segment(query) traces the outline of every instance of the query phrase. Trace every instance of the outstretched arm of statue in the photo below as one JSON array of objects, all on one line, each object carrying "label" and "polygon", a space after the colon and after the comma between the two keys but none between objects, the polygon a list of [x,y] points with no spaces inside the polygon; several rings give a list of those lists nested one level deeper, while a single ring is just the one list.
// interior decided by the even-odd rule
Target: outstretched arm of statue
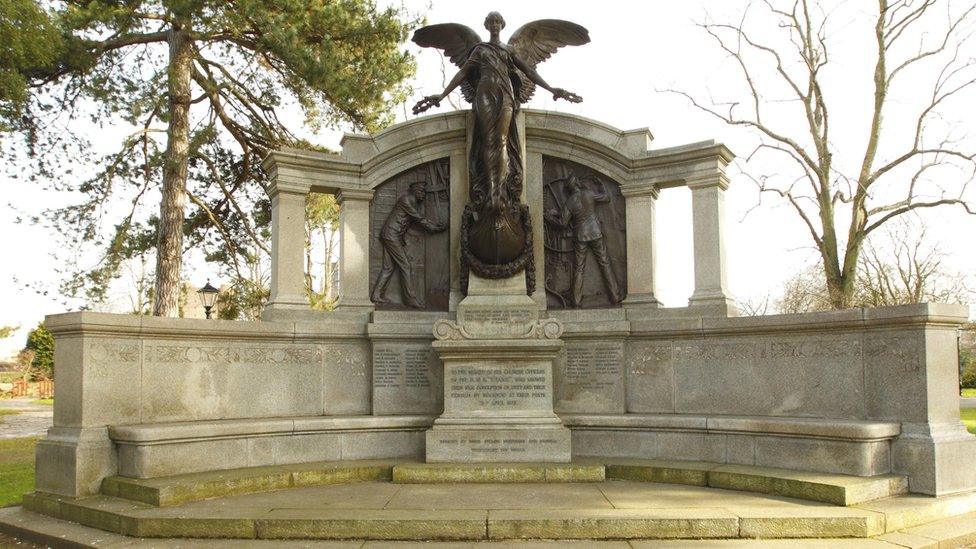
[{"label": "outstretched arm of statue", "polygon": [[537,85],[552,93],[554,100],[563,99],[573,103],[578,103],[582,101],[582,97],[574,93],[564,89],[551,87],[538,73],[535,69],[526,63],[517,56],[513,55],[514,62],[517,67]]},{"label": "outstretched arm of statue", "polygon": [[455,75],[441,94],[426,96],[413,107],[413,114],[419,114],[434,106],[438,106],[443,99],[461,84],[468,75],[470,68],[470,64],[466,62]]}]

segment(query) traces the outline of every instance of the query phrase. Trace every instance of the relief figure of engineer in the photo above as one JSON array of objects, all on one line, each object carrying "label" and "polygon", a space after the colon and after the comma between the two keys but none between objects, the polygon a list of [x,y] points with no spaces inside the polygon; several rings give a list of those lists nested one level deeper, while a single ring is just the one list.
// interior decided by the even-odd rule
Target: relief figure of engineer
[{"label": "relief figure of engineer", "polygon": [[421,208],[426,196],[426,182],[418,181],[410,185],[409,192],[398,198],[396,204],[384,223],[379,237],[383,248],[383,257],[381,270],[371,294],[372,301],[376,303],[388,303],[385,292],[394,272],[399,272],[403,303],[411,308],[422,308],[426,306],[422,298],[418,298],[414,290],[413,274],[406,251],[405,235],[411,227],[418,226],[428,232],[439,232],[446,229],[446,223],[433,223],[425,218]]},{"label": "relief figure of engineer", "polygon": [[601,190],[597,192],[583,185],[577,176],[571,175],[565,186],[565,200],[561,207],[561,211],[551,210],[546,214],[547,221],[561,227],[572,227],[574,239],[574,268],[572,278],[572,298],[574,307],[580,307],[583,299],[583,285],[588,251],[592,250],[602,275],[612,303],[618,303],[623,300],[612,266],[602,230],[596,214],[596,203],[609,203],[610,197],[602,180],[597,180]]}]

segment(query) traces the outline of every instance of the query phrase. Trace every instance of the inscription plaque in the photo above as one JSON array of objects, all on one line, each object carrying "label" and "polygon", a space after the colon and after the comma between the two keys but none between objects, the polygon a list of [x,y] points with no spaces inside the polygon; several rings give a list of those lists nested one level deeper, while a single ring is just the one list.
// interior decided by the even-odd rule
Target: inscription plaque
[{"label": "inscription plaque", "polygon": [[459,322],[469,333],[479,335],[486,335],[494,337],[521,337],[534,326],[534,322],[538,317],[538,311],[521,308],[504,309],[500,308],[462,308],[458,313]]},{"label": "inscription plaque", "polygon": [[457,460],[464,461],[546,461],[567,452],[569,433],[568,429],[544,429],[530,430],[484,429],[465,431],[453,431],[440,433],[435,430],[428,432],[427,443],[428,451],[438,455],[448,455]]},{"label": "inscription plaque", "polygon": [[386,343],[380,342],[373,345],[373,410],[375,415],[389,415],[405,413],[440,413],[442,406],[442,389],[439,381],[442,366],[428,342],[408,343]]},{"label": "inscription plaque", "polygon": [[544,367],[507,365],[469,365],[449,367],[446,382],[446,410],[480,411],[502,407],[524,409],[545,409],[549,398],[548,369]]},{"label": "inscription plaque", "polygon": [[556,361],[555,387],[556,393],[556,411],[567,413],[619,413],[625,411],[625,398],[623,365],[624,347],[621,341],[587,341],[567,344],[564,351]]}]

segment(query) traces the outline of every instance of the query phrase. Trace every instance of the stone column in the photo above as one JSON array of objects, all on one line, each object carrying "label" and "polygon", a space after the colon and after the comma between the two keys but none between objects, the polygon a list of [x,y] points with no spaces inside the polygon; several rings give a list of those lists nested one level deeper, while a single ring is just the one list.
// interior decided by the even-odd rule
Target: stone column
[{"label": "stone column", "polygon": [[306,185],[296,184],[286,184],[280,181],[273,181],[270,189],[272,217],[271,292],[269,302],[263,311],[262,318],[270,321],[286,319],[289,315],[302,314],[310,310],[305,288],[304,271],[305,218],[306,200],[310,188]]},{"label": "stone column", "polygon": [[626,216],[627,286],[627,296],[624,302],[624,306],[658,307],[661,305],[656,296],[656,279],[655,275],[656,263],[656,201],[660,191],[656,187],[648,186],[639,188],[623,188],[622,192],[625,198]]},{"label": "stone column", "polygon": [[336,196],[336,200],[340,208],[339,220],[340,242],[340,269],[339,296],[337,310],[345,312],[370,313],[375,307],[370,299],[369,260],[369,246],[371,237],[369,225],[369,205],[373,194],[373,190],[349,189],[340,189]]},{"label": "stone column", "polygon": [[542,310],[547,309],[547,299],[545,291],[545,261],[543,207],[543,161],[542,154],[538,152],[528,152],[525,157],[524,188],[524,200],[528,205],[533,225],[532,230],[534,246],[534,262],[536,274],[536,289],[532,297]]},{"label": "stone column", "polygon": [[463,297],[460,286],[460,229],[463,212],[468,200],[468,185],[467,156],[466,151],[459,151],[451,154],[450,159],[450,189],[449,193],[450,209],[450,223],[449,227],[450,241],[450,279],[449,310],[454,312]]},{"label": "stone column", "polygon": [[722,316],[735,315],[735,310],[727,290],[726,259],[724,239],[724,193],[728,186],[728,182],[723,175],[719,174],[713,179],[687,184],[692,192],[694,255],[695,290],[689,301],[689,306],[709,309]]}]

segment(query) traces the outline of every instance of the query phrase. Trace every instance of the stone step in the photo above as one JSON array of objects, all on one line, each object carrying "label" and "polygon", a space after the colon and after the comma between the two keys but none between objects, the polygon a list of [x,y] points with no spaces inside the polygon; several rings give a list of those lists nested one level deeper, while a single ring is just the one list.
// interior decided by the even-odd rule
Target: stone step
[{"label": "stone step", "polygon": [[603,482],[605,478],[605,466],[596,464],[528,463],[494,464],[440,464],[419,463],[415,464],[399,464],[393,467],[392,477],[394,483],[407,484],[466,483],[543,483],[566,482]]},{"label": "stone step", "polygon": [[393,461],[346,461],[260,467],[188,474],[148,479],[137,479],[125,477],[109,477],[103,480],[101,488],[102,494],[158,506],[170,506],[207,499],[299,487],[306,487],[365,481],[388,481],[392,479]]},{"label": "stone step", "polygon": [[[976,512],[969,512],[920,525],[896,530],[888,527],[888,533],[877,536],[870,540],[855,538],[805,538],[756,540],[733,539],[652,541],[630,541],[602,542],[590,540],[559,543],[588,548],[661,548],[663,542],[668,547],[693,549],[710,548],[719,549],[744,547],[778,549],[839,549],[871,547],[886,548],[911,547],[921,549],[945,549],[968,546],[976,543]],[[0,508],[0,533],[45,546],[60,547],[96,547],[115,546],[136,547],[185,546],[202,547],[205,542],[188,542],[184,539],[176,538],[137,539],[32,512],[20,507]],[[220,547],[308,547],[307,542],[248,538],[247,540],[226,540],[211,542]],[[365,547],[417,547],[414,542],[378,541],[364,543],[360,540],[347,542],[350,549]],[[464,541],[462,547],[469,547],[471,543],[488,544],[492,547],[527,547],[522,540]],[[949,512],[970,496],[949,496],[950,508],[939,506],[943,512]],[[507,518],[500,513],[489,514],[487,525],[494,519],[497,525]],[[900,503],[903,509],[919,505],[919,501]],[[530,546],[556,546],[553,541],[543,541]],[[447,543],[440,544],[432,543],[430,547],[451,546]],[[340,542],[335,542],[335,547],[347,547]],[[893,525],[889,514],[888,519],[889,526]],[[592,514],[587,520],[595,520]]]},{"label": "stone step", "polygon": [[818,506],[776,509],[764,508],[745,508],[734,512],[721,508],[559,509],[496,510],[309,508],[242,508],[230,511],[218,504],[206,509],[159,508],[129,500],[102,496],[74,500],[36,493],[25,496],[25,507],[31,511],[121,535],[149,538],[434,540],[589,539],[717,539],[723,538],[844,537],[865,538],[885,533],[884,514],[860,509]]},{"label": "stone step", "polygon": [[650,482],[681,484],[746,491],[849,506],[908,493],[907,477],[899,475],[883,475],[872,477],[859,477],[847,475],[799,471],[751,466],[679,461],[641,460],[602,460],[606,467],[606,478]]},{"label": "stone step", "polygon": [[220,497],[292,488],[365,481],[392,481],[398,483],[598,482],[609,479],[692,485],[746,491],[849,506],[907,493],[907,478],[899,475],[864,477],[701,462],[620,459],[616,460],[601,459],[567,463],[461,464],[433,464],[410,462],[372,461],[322,462],[317,463],[248,468],[141,479],[109,477],[102,482],[101,493],[161,507]]}]

